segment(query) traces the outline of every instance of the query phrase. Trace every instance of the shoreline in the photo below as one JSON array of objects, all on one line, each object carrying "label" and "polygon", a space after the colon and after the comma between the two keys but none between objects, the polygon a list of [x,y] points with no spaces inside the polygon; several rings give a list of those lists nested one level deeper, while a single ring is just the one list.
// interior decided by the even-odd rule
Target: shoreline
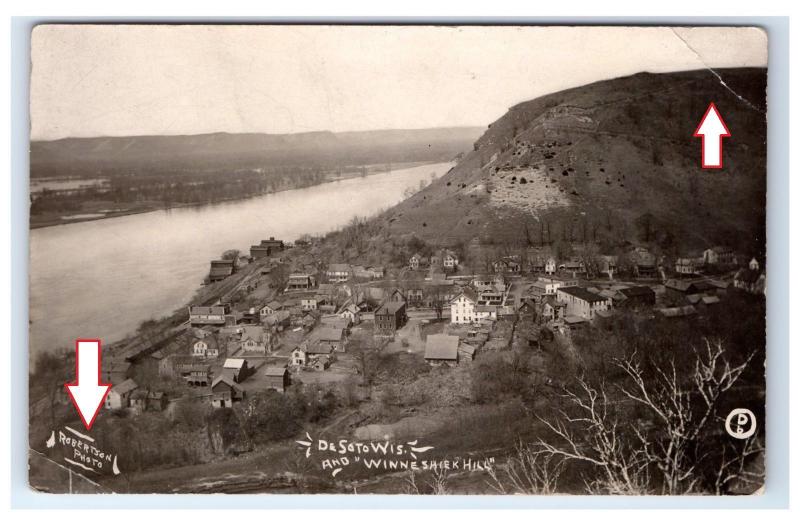
[{"label": "shoreline", "polygon": [[[281,189],[267,192],[228,198],[213,201],[185,203],[179,203],[166,207],[157,207],[153,206],[136,208],[111,212],[102,216],[92,216],[84,218],[64,219],[60,216],[48,219],[44,219],[40,222],[32,222],[29,212],[29,230],[39,229],[115,218],[164,210],[178,209],[232,202],[250,199],[261,196],[275,194],[295,190],[309,188],[339,181],[362,177],[361,172],[349,172],[335,178],[327,179],[319,183],[302,186]],[[402,166],[386,171],[369,171],[363,177],[389,173],[400,170],[453,161],[422,161],[418,162],[398,163]]]}]

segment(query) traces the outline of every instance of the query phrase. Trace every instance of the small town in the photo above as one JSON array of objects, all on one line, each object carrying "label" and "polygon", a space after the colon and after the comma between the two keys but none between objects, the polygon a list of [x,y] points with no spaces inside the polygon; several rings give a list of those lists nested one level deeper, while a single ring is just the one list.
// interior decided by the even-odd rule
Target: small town
[{"label": "small town", "polygon": [[313,256],[311,243],[300,241],[290,244],[270,236],[235,258],[211,261],[207,284],[235,283],[226,295],[206,305],[189,305],[180,331],[168,338],[144,339],[103,359],[103,377],[113,385],[104,406],[109,410],[162,411],[174,396],[148,389],[144,382],[162,378],[186,383],[185,399],[195,399],[212,407],[232,407],[250,392],[270,391],[284,392],[295,382],[337,385],[350,376],[364,376],[357,354],[365,349],[414,354],[431,366],[455,367],[471,364],[485,352],[506,350],[518,343],[536,344],[556,335],[566,341],[577,331],[596,326],[619,312],[632,312],[647,319],[700,319],[732,290],[764,295],[766,277],[759,258],[744,256],[727,247],[715,246],[694,254],[669,260],[655,256],[643,247],[631,247],[627,258],[612,256],[557,258],[539,249],[528,250],[525,258],[515,254],[492,260],[486,273],[465,264],[453,250],[442,249],[427,257],[415,252],[404,266],[370,266],[325,262]]},{"label": "small town", "polygon": [[[435,249],[414,238],[408,243],[419,248],[401,265],[368,265],[325,261],[324,245],[336,237],[305,237],[290,243],[271,236],[251,246],[249,252],[226,251],[220,260],[210,260],[209,272],[193,303],[172,317],[141,327],[137,335],[108,347],[102,360],[102,380],[113,384],[103,404],[110,421],[141,421],[143,417],[160,415],[173,421],[188,414],[210,417],[220,408],[263,424],[288,411],[274,410],[255,420],[259,403],[273,395],[313,396],[318,425],[329,423],[365,442],[435,431],[444,425],[421,405],[433,396],[445,394],[448,408],[462,400],[486,401],[476,383],[497,360],[507,369],[526,356],[525,380],[534,385],[540,398],[563,388],[564,374],[547,372],[584,347],[585,339],[613,329],[614,320],[661,323],[666,327],[696,327],[737,294],[763,300],[765,285],[763,259],[718,246],[677,258],[655,255],[643,246],[630,246],[625,255],[589,255],[576,246],[572,257],[558,258],[549,247],[530,247],[517,254],[501,255],[498,249],[478,244]],[[223,433],[217,457],[254,450],[253,444]],[[278,442],[309,422],[304,414],[290,426],[270,432],[269,438]],[[425,369],[425,384],[405,373]],[[370,401],[382,409],[370,418]],[[391,417],[395,423],[370,422]]]}]

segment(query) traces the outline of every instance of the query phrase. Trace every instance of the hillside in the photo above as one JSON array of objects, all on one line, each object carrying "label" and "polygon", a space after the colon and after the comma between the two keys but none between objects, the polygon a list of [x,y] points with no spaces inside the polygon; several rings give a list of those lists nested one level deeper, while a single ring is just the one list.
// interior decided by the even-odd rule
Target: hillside
[{"label": "hillside", "polygon": [[223,133],[177,136],[149,136],[70,138],[51,141],[32,141],[30,155],[32,177],[113,175],[118,174],[159,174],[169,171],[196,170],[226,170],[271,167],[303,167],[318,166],[325,169],[346,166],[398,162],[445,161],[465,151],[481,133],[483,129],[472,127],[408,130],[387,130],[337,133],[329,132],[315,132],[292,134],[233,134]]},{"label": "hillside", "polygon": [[[662,74],[645,73],[604,81],[544,96],[512,107],[475,142],[473,149],[450,172],[382,216],[383,224],[395,234],[412,234],[431,242],[450,244],[478,238],[483,242],[519,246],[566,242],[596,241],[606,250],[627,242],[653,243],[665,250],[684,250],[712,244],[727,244],[748,251],[763,250],[766,207],[766,69],[725,69],[718,71],[730,90],[708,69]],[[733,135],[724,142],[723,170],[700,169],[700,139],[691,137],[710,101],[714,101]]]}]

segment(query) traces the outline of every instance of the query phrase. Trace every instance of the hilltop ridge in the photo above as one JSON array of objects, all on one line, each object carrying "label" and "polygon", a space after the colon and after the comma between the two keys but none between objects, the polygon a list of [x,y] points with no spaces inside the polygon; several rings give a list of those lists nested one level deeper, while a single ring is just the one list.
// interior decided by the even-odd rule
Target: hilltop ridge
[{"label": "hilltop ridge", "polygon": [[[699,70],[659,74],[644,73],[595,83],[543,96],[511,107],[506,114],[492,124],[454,168],[425,189],[383,214],[382,223],[395,234],[411,234],[435,243],[449,244],[477,239],[482,242],[527,245],[595,241],[608,248],[623,242],[652,242],[665,249],[697,247],[722,243],[747,250],[764,247],[766,204],[766,69],[742,68],[713,71]],[[716,103],[732,134],[724,143],[724,167],[721,171],[700,169],[700,140],[691,136],[711,100]]]}]

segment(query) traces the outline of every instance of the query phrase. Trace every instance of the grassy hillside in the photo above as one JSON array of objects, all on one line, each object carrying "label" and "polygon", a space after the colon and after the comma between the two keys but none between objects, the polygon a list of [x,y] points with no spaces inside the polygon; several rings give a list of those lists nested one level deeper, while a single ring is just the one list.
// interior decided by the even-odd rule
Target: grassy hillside
[{"label": "grassy hillside", "polygon": [[[747,250],[764,250],[766,194],[766,69],[726,69],[718,71],[727,87],[709,70],[656,74],[645,73],[604,81],[544,96],[512,107],[504,116],[491,125],[452,171],[384,215],[384,225],[398,234],[414,234],[430,242],[453,243],[478,237],[482,242],[532,246],[543,243],[597,241],[607,250],[626,241],[657,244],[665,250],[696,248],[711,244],[726,244]],[[700,139],[691,137],[710,101],[715,102],[732,134],[724,143],[724,167],[721,171],[700,169]]]}]

